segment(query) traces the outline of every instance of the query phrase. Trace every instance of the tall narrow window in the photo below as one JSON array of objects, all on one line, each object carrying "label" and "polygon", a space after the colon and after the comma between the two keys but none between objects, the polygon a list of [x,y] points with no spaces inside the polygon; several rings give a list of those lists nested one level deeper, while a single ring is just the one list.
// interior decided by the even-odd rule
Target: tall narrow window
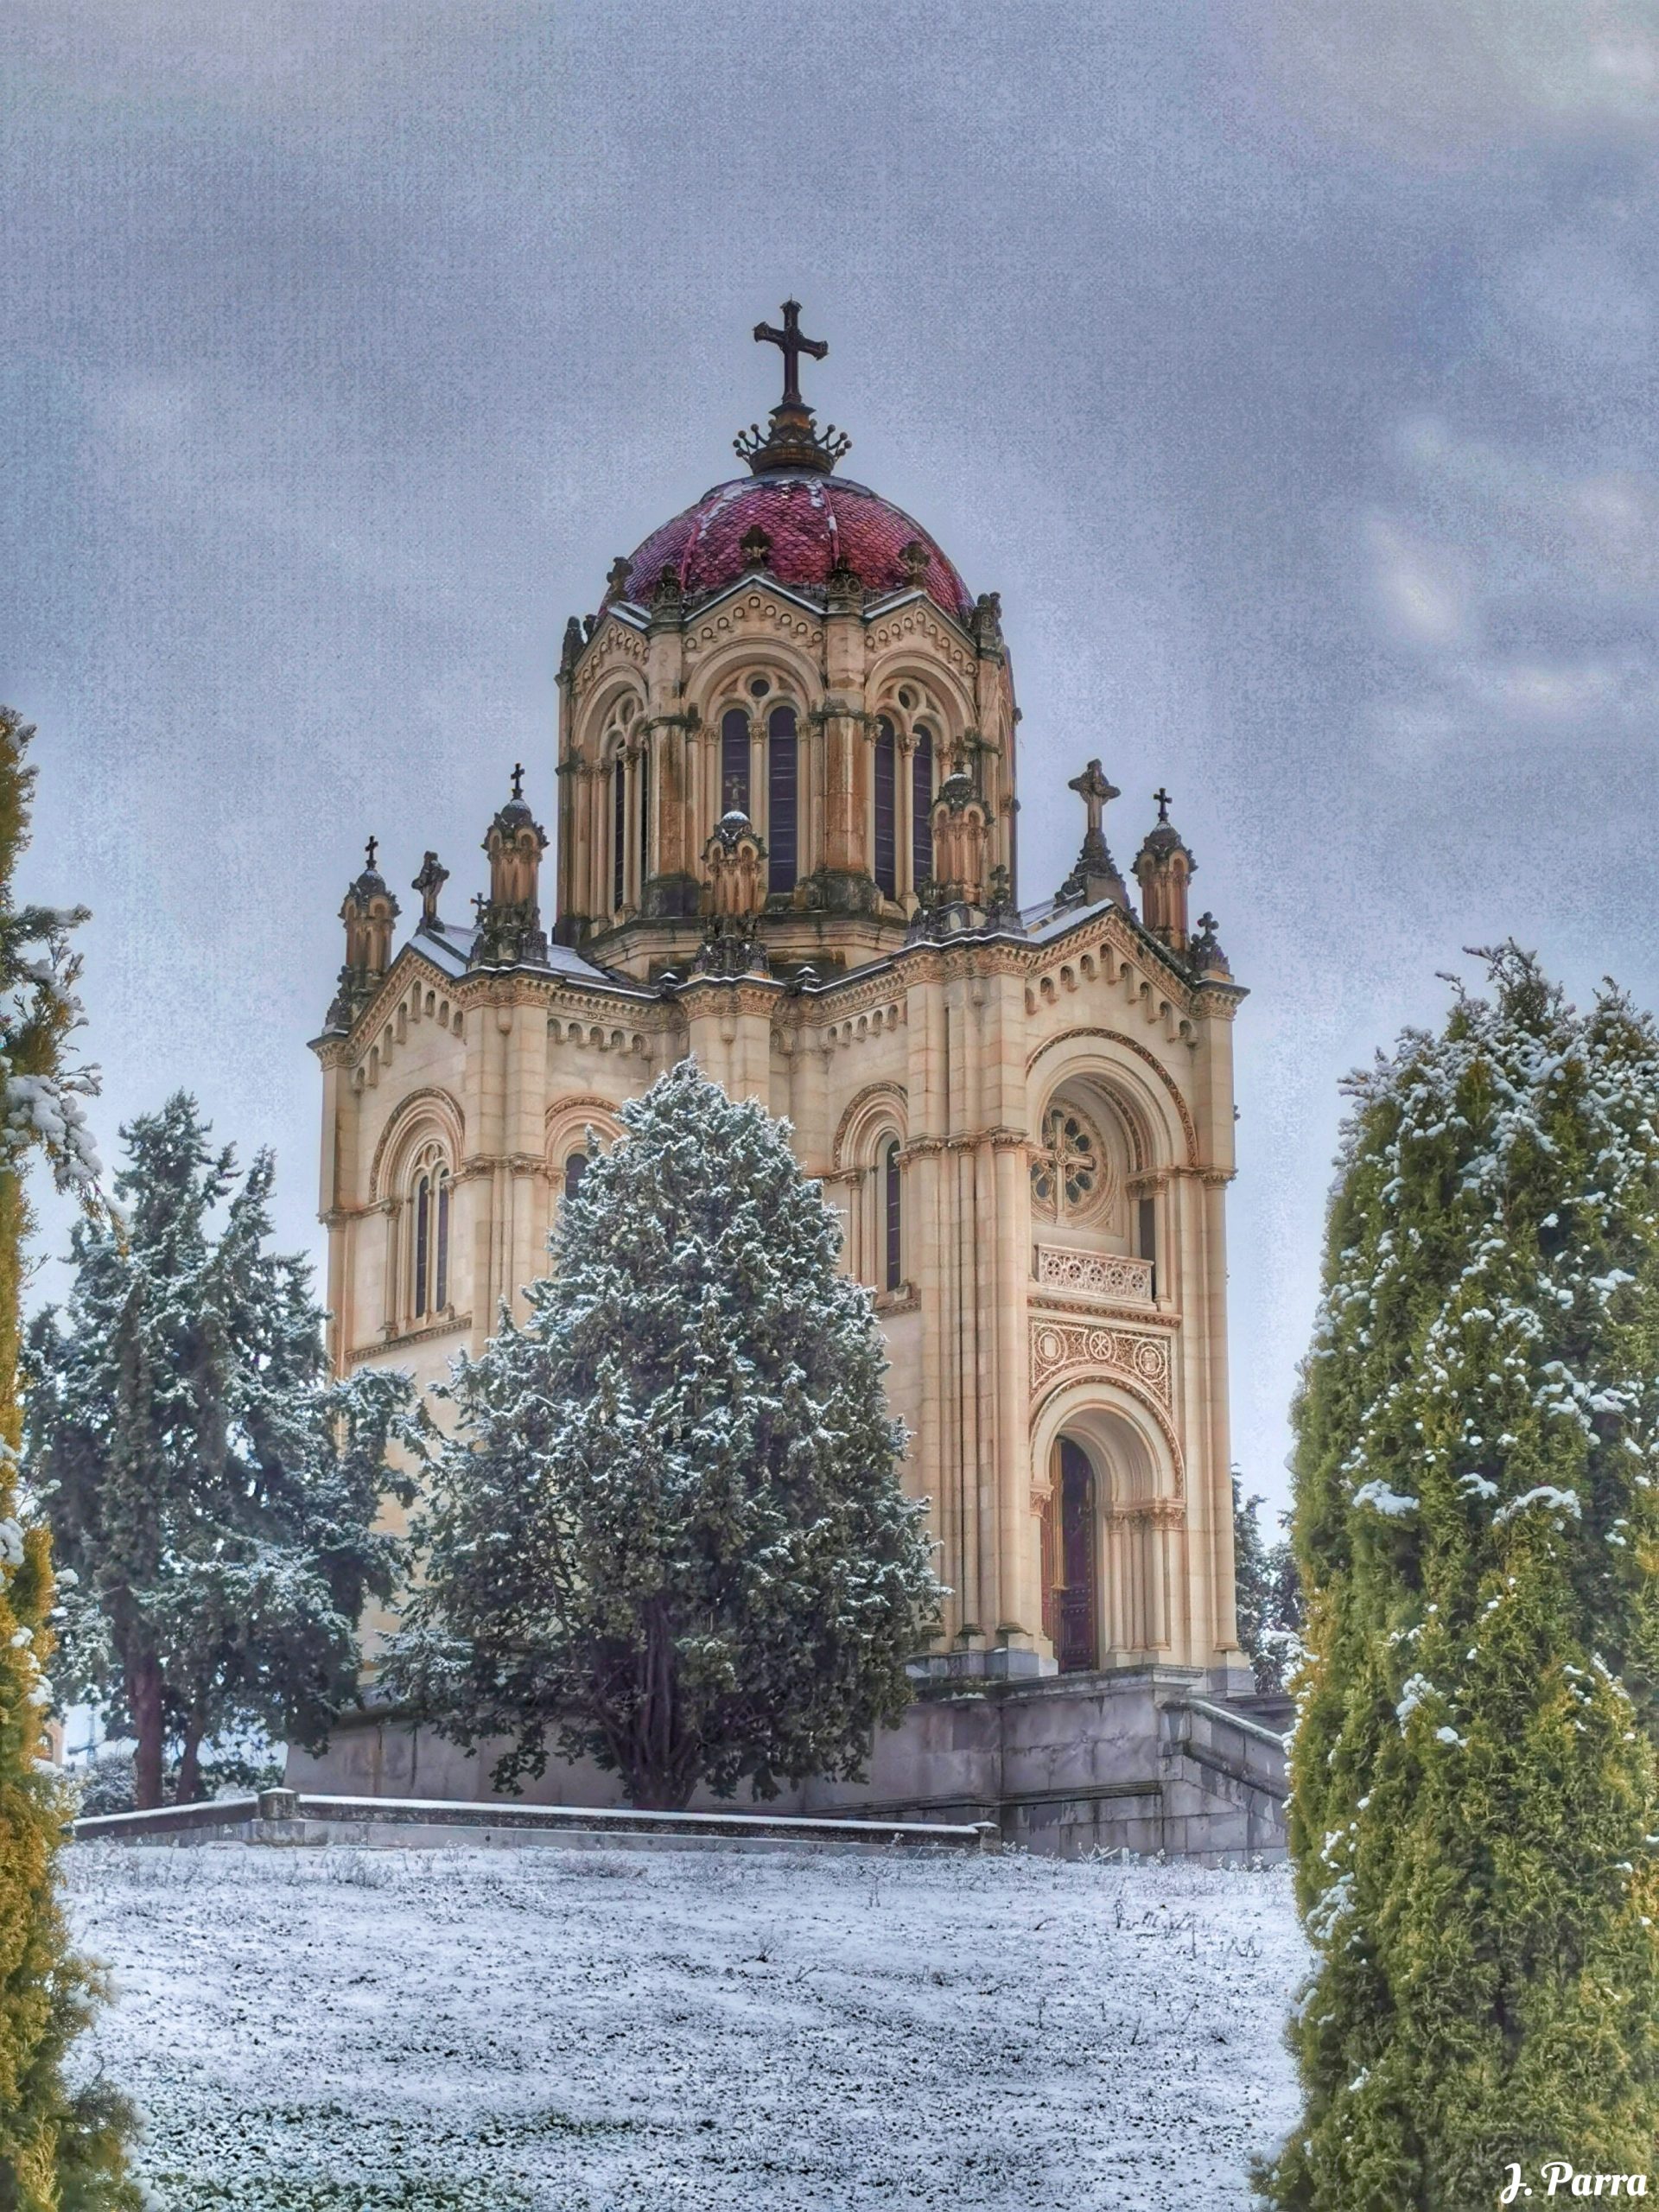
[{"label": "tall narrow window", "polygon": [[750,732],[748,714],[741,708],[732,708],[726,712],[721,721],[721,777],[718,811],[721,815],[735,808],[747,814],[750,807]]},{"label": "tall narrow window", "polygon": [[424,1173],[418,1180],[416,1194],[416,1227],[414,1255],[413,1312],[416,1318],[423,1317],[428,1309],[427,1287],[430,1236],[431,1178]]},{"label": "tall narrow window", "polygon": [[1138,1201],[1138,1240],[1141,1256],[1152,1263],[1151,1294],[1154,1299],[1157,1294],[1156,1204],[1154,1198],[1147,1196]]},{"label": "tall narrow window", "polygon": [[450,1179],[447,1169],[440,1169],[435,1179],[436,1215],[434,1309],[442,1314],[448,1306],[448,1277],[450,1201]]},{"label": "tall narrow window", "polygon": [[896,737],[893,724],[885,716],[879,721],[874,758],[874,872],[878,887],[889,898],[896,896],[895,798],[896,772]]},{"label": "tall narrow window", "polygon": [[768,891],[788,892],[794,888],[798,869],[798,746],[796,709],[785,702],[773,708],[768,721],[768,812],[767,817]]},{"label": "tall narrow window", "polygon": [[624,759],[620,753],[615,757],[613,767],[613,867],[612,902],[613,909],[620,909],[624,899],[626,843],[626,776]]},{"label": "tall narrow window", "polygon": [[563,1194],[567,1200],[575,1197],[588,1164],[586,1151],[579,1150],[570,1154],[565,1160],[563,1176]]},{"label": "tall narrow window", "polygon": [[885,1286],[889,1292],[899,1289],[902,1284],[902,1180],[899,1144],[893,1141],[887,1145],[884,1156]]},{"label": "tall narrow window", "polygon": [[650,755],[648,747],[639,754],[638,774],[639,880],[642,887],[650,876],[650,855],[651,769]]},{"label": "tall narrow window", "polygon": [[932,876],[933,845],[931,815],[933,795],[933,741],[927,728],[917,728],[912,757],[912,887],[918,887]]}]

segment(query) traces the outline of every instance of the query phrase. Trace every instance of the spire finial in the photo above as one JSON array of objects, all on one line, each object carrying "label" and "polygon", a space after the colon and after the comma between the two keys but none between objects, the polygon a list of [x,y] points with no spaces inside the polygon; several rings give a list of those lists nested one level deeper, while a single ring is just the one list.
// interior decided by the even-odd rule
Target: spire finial
[{"label": "spire finial", "polygon": [[374,874],[376,867],[376,859],[379,840],[372,835],[366,841],[365,853],[366,861],[366,872]]},{"label": "spire finial", "polygon": [[782,330],[764,321],[756,325],[753,335],[756,342],[767,342],[778,346],[784,354],[785,384],[781,405],[798,407],[804,405],[798,385],[799,358],[804,353],[819,360],[828,356],[828,342],[804,338],[799,328],[800,302],[791,298],[782,304],[784,324]]},{"label": "spire finial", "polygon": [[803,354],[822,360],[830,351],[827,341],[805,338],[799,327],[800,303],[791,299],[782,303],[783,327],[762,321],[754,327],[753,340],[778,346],[784,357],[784,395],[772,410],[766,432],[753,425],[734,442],[735,449],[757,474],[773,469],[798,469],[827,474],[850,447],[850,440],[830,424],[821,436],[799,388],[799,363]]},{"label": "spire finial", "polygon": [[525,772],[522,764],[516,763],[512,772],[512,795],[515,801],[522,800],[523,793],[522,790],[523,781]]},{"label": "spire finial", "polygon": [[1173,797],[1165,787],[1161,786],[1152,794],[1159,809],[1158,821],[1161,825],[1168,823],[1168,810]]}]

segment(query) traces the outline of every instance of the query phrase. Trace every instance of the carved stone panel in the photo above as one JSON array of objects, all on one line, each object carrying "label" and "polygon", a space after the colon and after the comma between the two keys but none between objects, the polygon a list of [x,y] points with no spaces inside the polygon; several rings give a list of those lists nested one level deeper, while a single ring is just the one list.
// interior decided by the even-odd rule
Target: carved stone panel
[{"label": "carved stone panel", "polygon": [[1031,1389],[1034,1399],[1070,1372],[1106,1374],[1120,1377],[1167,1412],[1172,1407],[1171,1344],[1166,1335],[1091,1323],[1042,1319],[1033,1321],[1031,1342]]}]

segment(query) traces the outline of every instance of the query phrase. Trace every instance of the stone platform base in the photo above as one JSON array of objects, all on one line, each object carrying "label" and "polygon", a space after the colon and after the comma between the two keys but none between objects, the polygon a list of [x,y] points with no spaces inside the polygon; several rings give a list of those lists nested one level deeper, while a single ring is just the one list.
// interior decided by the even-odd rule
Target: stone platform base
[{"label": "stone platform base", "polygon": [[[1159,1668],[988,1682],[925,1681],[898,1727],[878,1734],[864,1784],[812,1780],[756,1808],[773,1815],[995,1824],[1004,1843],[1058,1856],[1126,1850],[1216,1864],[1285,1856],[1285,1740],[1263,1714],[1212,1695],[1198,1670]],[[431,1732],[371,1707],[341,1723],[321,1758],[290,1752],[286,1779],[292,1790],[365,1798],[489,1801],[495,1750],[464,1754]],[[625,1802],[618,1780],[588,1764],[555,1763],[515,1802],[604,1808]],[[692,1809],[745,1810],[751,1801],[696,1797]]]}]

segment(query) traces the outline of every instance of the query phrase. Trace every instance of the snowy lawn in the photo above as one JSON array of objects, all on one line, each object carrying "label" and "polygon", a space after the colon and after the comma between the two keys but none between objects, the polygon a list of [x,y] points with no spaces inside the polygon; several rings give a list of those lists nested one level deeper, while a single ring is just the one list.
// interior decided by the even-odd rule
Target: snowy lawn
[{"label": "snowy lawn", "polygon": [[93,2058],[137,2099],[148,2120],[141,2164],[164,2212],[232,2205],[257,2212],[635,2212],[951,2208],[951,2212],[1241,2212],[1249,2158],[1287,2129],[1295,2109],[1281,2027],[1305,1961],[1285,1875],[1002,1857],[882,1858],[561,1850],[413,1852],[214,1846],[179,1849],[84,1844],[64,1854],[73,1921],[83,1946],[109,1963],[118,1996],[91,2039]]}]

